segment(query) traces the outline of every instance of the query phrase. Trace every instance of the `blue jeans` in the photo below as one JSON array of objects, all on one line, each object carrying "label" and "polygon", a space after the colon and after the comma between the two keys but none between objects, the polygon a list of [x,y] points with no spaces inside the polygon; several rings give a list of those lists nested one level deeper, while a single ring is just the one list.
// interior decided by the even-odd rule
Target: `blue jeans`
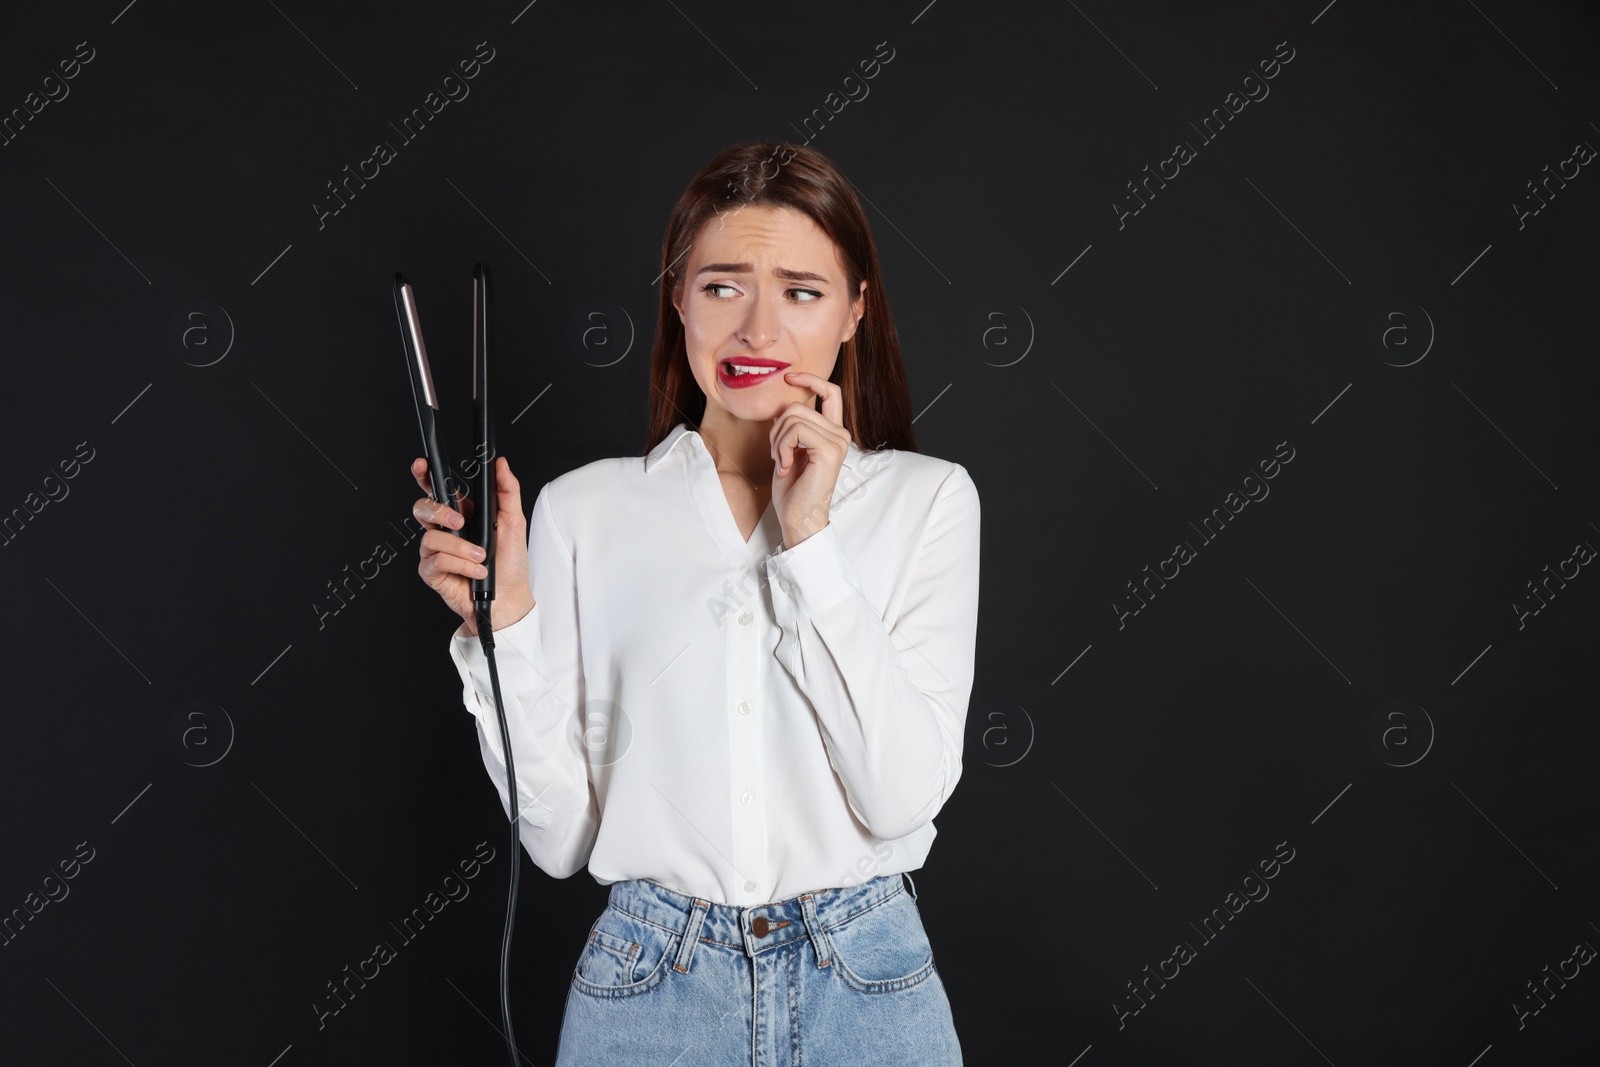
[{"label": "blue jeans", "polygon": [[898,874],[880,876],[857,886],[826,889],[759,906],[742,907],[686,896],[650,879],[613,882],[607,906],[592,927],[571,979],[556,1067],[617,1067],[621,1065],[677,1065],[681,1067],[824,1067],[835,1064],[959,1067],[962,1057],[948,1001],[915,900]]}]

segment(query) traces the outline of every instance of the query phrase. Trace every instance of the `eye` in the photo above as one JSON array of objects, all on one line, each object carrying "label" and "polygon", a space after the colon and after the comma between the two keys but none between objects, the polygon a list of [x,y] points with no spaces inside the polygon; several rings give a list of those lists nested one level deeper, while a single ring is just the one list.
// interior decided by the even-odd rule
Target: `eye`
[{"label": "eye", "polygon": [[[785,291],[793,303],[810,303],[819,301],[824,295],[818,291],[813,289],[798,287],[793,287]],[[700,287],[700,291],[707,293],[712,299],[721,300],[729,299],[728,296],[720,295],[712,290],[723,290],[738,291],[732,286],[725,283],[710,282]]]}]

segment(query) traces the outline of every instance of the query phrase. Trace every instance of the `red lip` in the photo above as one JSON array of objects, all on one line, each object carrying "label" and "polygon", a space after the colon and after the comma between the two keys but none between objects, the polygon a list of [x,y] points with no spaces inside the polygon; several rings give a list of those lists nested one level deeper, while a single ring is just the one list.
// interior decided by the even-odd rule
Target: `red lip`
[{"label": "red lip", "polygon": [[[754,386],[775,378],[781,378],[781,370],[789,366],[787,362],[767,358],[738,356],[724,361],[718,361],[717,372],[719,380],[728,388],[745,388]],[[740,366],[775,368],[771,373],[759,374],[732,374],[727,369],[728,362]]]}]

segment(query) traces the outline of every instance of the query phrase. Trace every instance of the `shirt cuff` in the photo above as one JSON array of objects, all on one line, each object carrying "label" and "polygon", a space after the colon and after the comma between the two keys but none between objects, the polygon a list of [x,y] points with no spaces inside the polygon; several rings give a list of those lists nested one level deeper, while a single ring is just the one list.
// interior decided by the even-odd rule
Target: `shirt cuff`
[{"label": "shirt cuff", "polygon": [[[500,680],[502,697],[523,692],[543,685],[546,680],[541,657],[539,606],[535,606],[518,622],[494,631],[496,663]],[[489,671],[488,659],[476,635],[462,635],[459,628],[450,641],[457,660],[465,666],[474,688],[482,696],[485,706],[492,711],[494,690]]]},{"label": "shirt cuff", "polygon": [[795,546],[768,556],[764,565],[778,621],[782,623],[800,616],[818,616],[852,596],[861,594],[861,582],[839,543],[834,525],[830,522]]}]

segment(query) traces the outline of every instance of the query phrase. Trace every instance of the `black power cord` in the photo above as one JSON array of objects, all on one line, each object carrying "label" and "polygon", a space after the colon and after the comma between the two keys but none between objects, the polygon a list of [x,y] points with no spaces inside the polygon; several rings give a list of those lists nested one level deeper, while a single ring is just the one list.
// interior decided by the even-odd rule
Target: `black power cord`
[{"label": "black power cord", "polygon": [[491,683],[498,716],[508,783],[508,807],[510,814],[511,848],[511,871],[500,967],[500,996],[505,1039],[513,1067],[518,1067],[518,1056],[514,1039],[509,996],[509,966],[515,911],[518,894],[521,848],[519,829],[518,793],[509,730],[503,704],[494,649],[493,629],[491,621],[491,600],[477,600],[475,604],[479,640],[488,662]]}]

